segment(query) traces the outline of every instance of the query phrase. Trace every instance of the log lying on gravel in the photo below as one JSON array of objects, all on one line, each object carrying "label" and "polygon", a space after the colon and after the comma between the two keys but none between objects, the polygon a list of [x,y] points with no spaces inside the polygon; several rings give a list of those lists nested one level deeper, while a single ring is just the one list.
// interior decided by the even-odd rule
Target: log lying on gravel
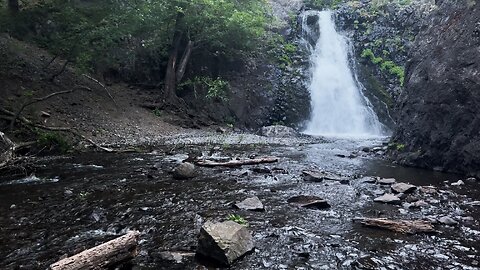
[{"label": "log lying on gravel", "polygon": [[201,160],[196,162],[197,166],[210,167],[237,167],[247,165],[253,165],[267,163],[274,163],[279,161],[279,158],[275,157],[264,157],[262,158],[250,159],[238,160],[234,160],[223,162],[219,162],[208,160]]},{"label": "log lying on gravel", "polygon": [[363,226],[372,227],[384,229],[400,233],[407,234],[430,233],[436,233],[436,231],[431,223],[427,221],[419,220],[390,220],[382,218],[358,218],[354,221],[360,221]]},{"label": "log lying on gravel", "polygon": [[122,262],[125,262],[133,258],[137,255],[137,246],[140,233],[137,231],[130,231],[125,235],[100,245],[92,248],[70,257],[61,260],[49,266],[51,270],[70,270],[103,269],[116,265]]},{"label": "log lying on gravel", "polygon": [[16,146],[3,132],[0,132],[0,167],[4,166],[14,157],[14,153]]}]

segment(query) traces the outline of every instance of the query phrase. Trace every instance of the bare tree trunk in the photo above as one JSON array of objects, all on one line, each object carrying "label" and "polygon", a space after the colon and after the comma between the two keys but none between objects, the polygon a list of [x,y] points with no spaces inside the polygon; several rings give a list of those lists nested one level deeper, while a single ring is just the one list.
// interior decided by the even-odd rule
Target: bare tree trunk
[{"label": "bare tree trunk", "polygon": [[8,7],[10,12],[14,14],[18,13],[19,9],[19,1],[17,0],[8,0]]},{"label": "bare tree trunk", "polygon": [[164,102],[171,102],[176,96],[175,92],[176,90],[176,85],[177,81],[176,76],[177,65],[179,50],[181,44],[182,36],[183,34],[179,28],[179,26],[184,15],[178,12],[176,20],[175,30],[172,43],[170,50],[169,60],[167,66],[165,78],[164,89]]},{"label": "bare tree trunk", "polygon": [[164,92],[164,101],[168,101],[172,100],[175,96],[176,84],[176,70],[177,64],[178,54],[181,38],[180,34],[175,33],[174,40],[170,54],[165,77]]},{"label": "bare tree trunk", "polygon": [[194,42],[190,40],[188,40],[188,42],[181,59],[180,64],[177,71],[176,75],[176,79],[177,83],[181,82],[182,79],[185,74],[188,62],[189,62],[194,46]]}]

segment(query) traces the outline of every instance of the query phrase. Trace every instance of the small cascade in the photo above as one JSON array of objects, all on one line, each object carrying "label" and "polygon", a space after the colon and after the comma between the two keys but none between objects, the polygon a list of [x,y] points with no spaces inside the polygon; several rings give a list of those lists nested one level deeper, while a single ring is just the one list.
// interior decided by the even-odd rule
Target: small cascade
[{"label": "small cascade", "polygon": [[336,31],[332,11],[317,11],[311,10],[304,13],[302,26],[304,37],[304,42],[311,52],[311,79],[309,85],[309,90],[311,94],[311,104],[312,112],[305,133],[312,135],[318,135],[344,137],[360,137],[379,136],[383,135],[383,126],[379,121],[369,102],[362,92],[361,87],[349,63],[349,56],[353,55],[351,44],[347,38]]}]

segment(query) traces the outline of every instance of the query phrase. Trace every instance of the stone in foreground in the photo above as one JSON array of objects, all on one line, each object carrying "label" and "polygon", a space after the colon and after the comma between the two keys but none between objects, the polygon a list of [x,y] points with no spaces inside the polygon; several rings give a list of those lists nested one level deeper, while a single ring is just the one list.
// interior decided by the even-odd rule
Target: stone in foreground
[{"label": "stone in foreground", "polygon": [[377,202],[391,204],[400,204],[401,200],[400,198],[393,194],[386,194],[384,195],[374,199],[374,202]]},{"label": "stone in foreground", "polygon": [[173,171],[173,177],[176,179],[180,180],[187,179],[195,177],[195,166],[191,163],[186,162],[177,166]]},{"label": "stone in foreground", "polygon": [[246,227],[232,221],[225,221],[227,222],[218,223],[206,222],[202,228],[198,239],[197,254],[207,258],[209,258],[223,265],[229,265],[233,262],[247,253],[254,249],[253,237]]},{"label": "stone in foreground", "polygon": [[263,211],[265,210],[263,205],[259,198],[255,196],[254,197],[248,198],[241,202],[235,204],[234,206],[239,209],[247,210],[252,211]]},{"label": "stone in foreground", "polygon": [[407,194],[411,193],[415,191],[417,187],[413,185],[405,183],[398,183],[391,186],[392,190],[392,191],[396,193],[402,193]]},{"label": "stone in foreground", "polygon": [[286,201],[289,203],[297,205],[301,207],[307,208],[324,209],[329,208],[331,207],[326,200],[320,198],[315,196],[309,196],[299,195],[301,196],[296,196],[289,199]]}]

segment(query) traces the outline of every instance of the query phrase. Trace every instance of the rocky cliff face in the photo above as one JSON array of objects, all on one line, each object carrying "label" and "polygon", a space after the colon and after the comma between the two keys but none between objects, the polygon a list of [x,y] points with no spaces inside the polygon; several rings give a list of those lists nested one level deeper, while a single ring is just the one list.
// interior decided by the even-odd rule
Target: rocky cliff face
[{"label": "rocky cliff face", "polygon": [[378,1],[362,0],[364,1],[347,1],[338,7],[336,12],[338,26],[348,34],[354,46],[357,61],[356,66],[359,79],[365,87],[365,94],[369,99],[381,121],[392,129],[395,125],[394,120],[394,107],[403,88],[404,78],[404,67],[408,58],[408,52],[412,45],[415,37],[419,32],[422,20],[428,15],[434,5],[432,0],[415,0],[408,3],[400,3],[392,1],[379,4]]},{"label": "rocky cliff face", "polygon": [[439,9],[424,23],[425,27],[417,37],[411,52],[411,61],[407,64],[406,75],[406,91],[401,95],[398,107],[398,125],[393,139],[398,145],[397,149],[402,150],[397,157],[400,162],[417,166],[464,173],[480,176],[480,10],[478,1],[473,0],[437,1]]}]

